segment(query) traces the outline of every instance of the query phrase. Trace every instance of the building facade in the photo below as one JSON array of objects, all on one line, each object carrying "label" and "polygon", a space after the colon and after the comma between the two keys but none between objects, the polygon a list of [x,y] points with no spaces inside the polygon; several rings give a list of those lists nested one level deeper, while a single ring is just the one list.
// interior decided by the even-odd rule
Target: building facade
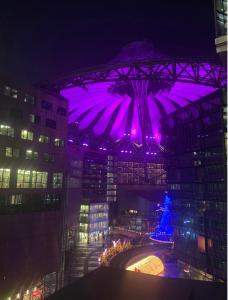
[{"label": "building facade", "polygon": [[222,62],[226,67],[227,61],[227,1],[225,0],[214,0],[215,20],[215,30],[216,36],[215,40],[216,50],[220,57]]},{"label": "building facade", "polygon": [[36,295],[37,299],[52,292],[61,286],[63,271],[62,235],[63,227],[63,204],[65,200],[65,179],[67,167],[66,158],[66,146],[68,105],[67,101],[61,97],[57,97],[31,87],[23,87],[0,82],[0,219],[1,229],[0,238],[1,242],[0,249],[0,279],[1,293],[11,298],[24,299]]},{"label": "building facade", "polygon": [[100,203],[83,203],[80,205],[79,234],[79,242],[86,243],[91,243],[99,241],[99,240],[102,241],[104,237],[108,234],[109,230],[109,219],[108,212],[109,210],[108,203],[102,202],[98,202]]},{"label": "building facade", "polygon": [[200,100],[194,104],[191,104],[170,115],[163,122],[163,130],[164,146],[168,152],[167,157],[167,177],[172,203],[171,207],[174,231],[175,251],[178,259],[182,262],[184,262],[185,270],[188,274],[191,267],[200,274],[204,273],[205,277],[226,280],[226,151],[225,147],[226,125],[223,118],[224,112],[224,104],[222,98],[222,91],[218,91]]}]

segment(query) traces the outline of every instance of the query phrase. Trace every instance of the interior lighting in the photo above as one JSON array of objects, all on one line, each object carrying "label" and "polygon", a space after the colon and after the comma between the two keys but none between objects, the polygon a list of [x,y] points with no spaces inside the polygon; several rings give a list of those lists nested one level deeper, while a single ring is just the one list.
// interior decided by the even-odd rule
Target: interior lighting
[{"label": "interior lighting", "polygon": [[185,219],[184,224],[190,223],[190,220],[186,220]]},{"label": "interior lighting", "polygon": [[161,260],[161,259],[156,256],[150,255],[127,267],[126,270],[139,272],[152,275],[157,275],[161,274],[164,270],[164,266]]}]

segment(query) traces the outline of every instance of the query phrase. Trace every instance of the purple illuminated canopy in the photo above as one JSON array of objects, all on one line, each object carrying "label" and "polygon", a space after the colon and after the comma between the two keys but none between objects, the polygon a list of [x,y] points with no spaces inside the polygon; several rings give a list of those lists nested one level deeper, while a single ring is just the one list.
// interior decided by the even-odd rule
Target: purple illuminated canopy
[{"label": "purple illuminated canopy", "polygon": [[[188,62],[184,61],[172,62],[168,60],[161,59],[157,56],[153,59],[146,55],[146,61],[141,58],[133,62],[125,59],[120,62],[116,60],[105,66],[97,69],[75,74],[72,76],[56,82],[51,88],[60,91],[61,95],[69,100],[69,123],[78,122],[80,130],[92,130],[95,135],[104,135],[109,136],[115,140],[120,139],[127,135],[132,142],[138,144],[144,143],[146,136],[155,136],[158,142],[160,138],[160,119],[178,109],[192,103],[226,85],[226,73],[222,67],[206,62]],[[137,52],[138,58],[141,52]]]}]

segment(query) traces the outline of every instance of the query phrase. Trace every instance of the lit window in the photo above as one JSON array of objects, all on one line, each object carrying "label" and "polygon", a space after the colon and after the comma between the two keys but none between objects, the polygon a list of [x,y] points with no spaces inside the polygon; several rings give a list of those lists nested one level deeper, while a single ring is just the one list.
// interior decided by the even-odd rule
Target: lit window
[{"label": "lit window", "polygon": [[32,171],[32,188],[46,188],[47,186],[47,172],[44,172]]},{"label": "lit window", "polygon": [[35,97],[29,94],[25,94],[24,101],[24,102],[34,105],[35,103]]},{"label": "lit window", "polygon": [[62,188],[63,178],[63,173],[53,173],[53,188]]},{"label": "lit window", "polygon": [[33,114],[29,114],[29,120],[31,123],[35,123],[35,115]]},{"label": "lit window", "polygon": [[31,123],[38,124],[40,123],[40,116],[32,114],[29,114],[29,120]]},{"label": "lit window", "polygon": [[26,150],[26,159],[32,159],[33,158],[32,154],[33,154],[32,150]]},{"label": "lit window", "polygon": [[33,132],[26,130],[21,130],[21,139],[23,139],[33,141]]},{"label": "lit window", "polygon": [[8,157],[12,157],[13,155],[13,149],[10,147],[6,147],[5,150],[5,156]]},{"label": "lit window", "polygon": [[8,169],[5,169],[1,168],[0,171],[0,188],[9,188],[10,176],[10,171],[12,170]]},{"label": "lit window", "polygon": [[6,147],[5,150],[5,156],[8,157],[13,157],[18,158],[19,156],[19,149],[8,147]]},{"label": "lit window", "polygon": [[30,150],[26,150],[26,159],[30,160],[34,159],[34,160],[38,159],[38,152],[37,152]]},{"label": "lit window", "polygon": [[40,135],[39,140],[40,143],[48,143],[49,141],[49,137],[44,135]]},{"label": "lit window", "polygon": [[19,169],[17,173],[17,188],[46,188],[47,186],[47,181],[48,173],[46,172],[33,171],[27,170],[23,170]]},{"label": "lit window", "polygon": [[9,201],[11,205],[21,205],[22,203],[22,194],[13,194],[12,196],[11,194]]},{"label": "lit window", "polygon": [[9,96],[13,98],[17,99],[18,95],[18,91],[15,89],[8,86],[5,86],[4,89],[4,95]]},{"label": "lit window", "polygon": [[19,169],[17,173],[17,188],[29,188],[30,186],[30,175],[31,171],[25,170],[21,170]]},{"label": "lit window", "polygon": [[0,135],[11,136],[9,137],[14,137],[14,129],[9,126],[5,125],[0,125]]},{"label": "lit window", "polygon": [[64,141],[62,139],[56,138],[54,140],[54,145],[58,147],[64,147]]},{"label": "lit window", "polygon": [[80,212],[88,213],[89,211],[89,206],[87,205],[83,205],[83,203],[80,207]]}]

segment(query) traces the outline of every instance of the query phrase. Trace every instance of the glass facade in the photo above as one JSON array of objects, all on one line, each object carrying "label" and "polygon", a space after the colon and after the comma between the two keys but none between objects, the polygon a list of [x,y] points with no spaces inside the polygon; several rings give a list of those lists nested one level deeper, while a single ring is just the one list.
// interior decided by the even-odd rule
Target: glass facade
[{"label": "glass facade", "polygon": [[11,136],[9,137],[14,137],[14,129],[11,127],[7,125],[0,125],[0,135]]},{"label": "glass facade", "polygon": [[219,36],[226,35],[227,31],[227,1],[225,0],[215,0],[215,10],[216,28],[216,35]]},{"label": "glass facade", "polygon": [[9,188],[10,180],[10,176],[11,170],[9,169],[0,168],[0,188]]},{"label": "glass facade", "polygon": [[63,140],[59,138],[55,138],[54,141],[54,145],[58,147],[64,147],[64,140]]},{"label": "glass facade", "polygon": [[117,182],[118,184],[129,185],[133,185],[131,184],[138,185],[146,184],[155,185],[165,185],[166,183],[166,172],[164,169],[164,164],[160,163],[153,162],[149,162],[127,161],[118,161],[117,166]]},{"label": "glass facade", "polygon": [[49,141],[49,137],[45,135],[40,135],[39,138],[39,142],[42,143],[48,143]]},{"label": "glass facade", "polygon": [[21,130],[21,139],[33,141],[33,132],[26,130]]},{"label": "glass facade", "polygon": [[63,184],[63,173],[53,173],[53,188],[62,188]]},{"label": "glass facade", "polygon": [[107,233],[108,233],[109,215],[108,210],[109,212],[109,207],[107,203],[101,203],[103,202],[99,203],[81,204],[80,208],[79,223],[79,241],[87,243],[88,242],[95,242],[99,240],[102,240]]},{"label": "glass facade", "polygon": [[23,170],[19,169],[17,172],[17,188],[47,188],[47,181],[48,173],[46,172],[33,171],[27,170]]},{"label": "glass facade", "polygon": [[186,263],[211,275],[215,278],[226,279],[226,167],[225,136],[223,120],[223,107],[221,104],[221,94],[218,92],[182,109],[171,115],[164,121],[163,131],[165,147],[169,153],[167,156],[167,177],[170,188],[170,192],[173,202],[172,207],[175,249],[178,258]]}]

